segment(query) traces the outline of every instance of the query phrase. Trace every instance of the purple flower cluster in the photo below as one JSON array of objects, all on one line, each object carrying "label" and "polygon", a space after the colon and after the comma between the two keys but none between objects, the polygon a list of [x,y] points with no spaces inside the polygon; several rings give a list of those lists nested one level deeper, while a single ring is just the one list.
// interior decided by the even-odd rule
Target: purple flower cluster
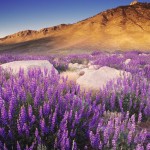
[{"label": "purple flower cluster", "polygon": [[136,114],[136,120],[140,120],[138,121],[141,122],[141,120],[149,120],[150,114],[150,82],[147,78],[143,79],[143,77],[139,75],[136,75],[136,76],[121,78],[120,78],[116,81],[112,81],[108,82],[107,86],[103,89],[97,94],[97,103],[105,103],[106,105],[106,109],[110,111],[115,111],[123,113],[125,113],[128,111],[130,112],[130,116],[134,114]]},{"label": "purple flower cluster", "polygon": [[[101,66],[107,66],[130,72],[133,76],[121,78],[116,81],[112,81],[108,82],[107,86],[102,89],[95,94],[91,92],[85,92],[81,90],[79,86],[72,82],[68,82],[66,78],[61,78],[53,72],[45,77],[41,70],[30,70],[27,75],[24,75],[24,71],[20,70],[19,74],[15,76],[7,74],[0,69],[0,149],[5,150],[17,149],[18,150],[29,150],[42,148],[49,149],[75,150],[82,149],[96,150],[111,149],[116,150],[120,149],[143,150],[150,150],[150,136],[149,127],[141,125],[143,124],[149,124],[150,118],[150,53],[144,54],[134,51],[132,52],[110,54],[101,52],[94,52],[90,55],[74,55],[59,57],[61,56],[43,56],[3,55],[0,56],[0,63],[4,63],[17,60],[44,59],[48,60],[60,71],[66,70],[69,63],[90,63]],[[130,59],[129,63],[125,64],[126,59]]]},{"label": "purple flower cluster", "polygon": [[[69,84],[66,79],[60,77],[53,72],[45,77],[41,71],[33,70],[29,70],[28,75],[24,75],[22,70],[17,76],[10,75],[7,77],[1,70],[0,75],[0,145],[0,149],[8,149],[29,150],[36,149],[41,146],[50,149],[74,150],[81,149],[89,149],[93,150],[100,149],[127,149],[131,148],[136,149],[144,148],[145,149],[149,147],[149,134],[147,130],[137,128],[137,123],[139,124],[142,120],[144,114],[148,119],[148,114],[144,113],[149,111],[149,107],[145,109],[149,105],[144,98],[143,102],[140,98],[141,103],[138,117],[138,121],[136,121],[136,114],[130,109],[125,109],[123,103],[124,97],[121,97],[120,103],[116,106],[116,94],[114,92],[110,97],[112,105],[106,96],[108,92],[105,88],[101,94],[93,96],[91,92],[85,93],[86,92],[81,92],[79,86],[71,82]],[[124,91],[122,95],[124,96],[130,92],[140,91],[137,96],[138,97],[141,89],[144,93],[140,96],[147,96],[147,87],[149,90],[149,86],[145,83],[141,82],[141,88],[137,87],[137,81],[135,85],[130,85],[123,81],[118,81],[120,86],[122,82],[127,86],[132,88],[128,91]],[[135,101],[131,106],[138,105],[138,101]],[[121,113],[114,112],[118,105],[119,111]],[[111,108],[108,108],[109,104]]]},{"label": "purple flower cluster", "polygon": [[[148,52],[143,54],[143,53],[136,51],[125,52],[107,53],[96,51],[91,54],[69,55],[64,56],[56,55],[45,56],[27,55],[17,55],[1,54],[0,57],[0,64],[1,64],[18,60],[47,60],[51,62],[58,71],[64,71],[68,68],[68,64],[71,63],[77,63],[81,64],[90,62],[93,64],[101,66],[107,66],[118,69],[124,70],[133,73],[131,74],[135,74],[141,72],[142,75],[147,78],[150,79],[150,58],[149,60],[150,54]],[[125,64],[125,61],[128,59],[132,60],[127,64]]]}]

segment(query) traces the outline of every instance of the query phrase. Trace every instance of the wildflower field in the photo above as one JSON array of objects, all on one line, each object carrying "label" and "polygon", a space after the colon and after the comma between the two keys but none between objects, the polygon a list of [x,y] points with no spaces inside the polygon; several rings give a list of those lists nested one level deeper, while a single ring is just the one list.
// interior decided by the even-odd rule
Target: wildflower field
[{"label": "wildflower field", "polygon": [[[66,71],[70,62],[75,63],[82,63],[91,61],[94,65],[107,66],[129,72],[133,75],[131,76],[118,79],[117,82],[109,81],[106,87],[95,92],[81,90],[79,85],[71,81],[68,83],[67,78],[62,77],[53,70],[51,74],[48,74],[46,68],[44,73],[39,69],[33,69],[29,70],[26,76],[21,68],[20,72],[16,75],[8,74],[0,68],[0,150],[35,150],[39,149],[54,150],[150,150],[150,53],[145,54],[135,51],[132,52],[110,54],[99,52],[93,52],[92,54],[64,56],[32,56],[10,55],[6,54],[0,55],[0,64],[18,60],[49,60],[59,72]],[[127,64],[124,63],[127,59],[131,61]]]}]

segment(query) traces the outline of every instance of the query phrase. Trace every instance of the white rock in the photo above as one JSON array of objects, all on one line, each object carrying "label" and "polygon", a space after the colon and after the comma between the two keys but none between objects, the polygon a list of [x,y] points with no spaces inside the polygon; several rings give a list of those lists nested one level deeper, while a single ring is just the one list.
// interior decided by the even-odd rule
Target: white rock
[{"label": "white rock", "polygon": [[139,54],[139,56],[149,56],[149,54],[141,53],[143,54]]},{"label": "white rock", "polygon": [[83,88],[87,89],[91,89],[98,90],[101,88],[102,88],[111,80],[116,79],[122,77],[123,77],[124,74],[127,75],[131,74],[120,70],[117,70],[113,68],[108,67],[104,66],[106,67],[101,67],[101,68],[97,70],[83,69],[85,73],[84,74],[84,75],[79,77],[76,82],[78,84]]},{"label": "white rock", "polygon": [[88,67],[85,65],[80,64],[78,67],[78,69],[82,69]]},{"label": "white rock", "polygon": [[93,65],[89,66],[89,69],[93,69],[96,70],[100,68],[100,66],[98,65]]},{"label": "white rock", "polygon": [[69,63],[68,66],[69,69],[72,68],[73,64],[71,63]]},{"label": "white rock", "polygon": [[76,71],[66,71],[61,73],[60,72],[60,77],[63,77],[68,79],[68,81],[72,81],[76,82],[76,81],[79,77],[80,76],[78,72]]},{"label": "white rock", "polygon": [[78,73],[79,76],[83,76],[85,73],[83,70]]},{"label": "white rock", "polygon": [[79,64],[78,63],[74,63],[73,66],[76,68],[78,68]]},{"label": "white rock", "polygon": [[139,1],[135,0],[134,1],[130,3],[130,5],[134,5],[138,3],[138,2]]},{"label": "white rock", "polygon": [[88,64],[88,67],[92,65],[90,61]]},{"label": "white rock", "polygon": [[69,63],[68,66],[69,69],[72,70],[82,69],[88,67],[86,65],[75,63],[76,64]]},{"label": "white rock", "polygon": [[131,59],[126,59],[124,63],[126,65],[128,65],[130,63]]},{"label": "white rock", "polygon": [[[25,61],[15,61],[7,63],[1,65],[2,69],[3,69],[10,72],[10,71],[14,74],[15,74],[19,73],[20,69],[23,69],[25,74],[27,74],[28,70],[33,69],[41,69],[41,70],[44,74],[44,70],[47,69],[47,72],[50,73],[51,73],[52,69],[54,68],[53,65],[47,60],[27,60]],[[54,70],[56,71],[54,72],[58,74],[58,72],[55,68]]]}]

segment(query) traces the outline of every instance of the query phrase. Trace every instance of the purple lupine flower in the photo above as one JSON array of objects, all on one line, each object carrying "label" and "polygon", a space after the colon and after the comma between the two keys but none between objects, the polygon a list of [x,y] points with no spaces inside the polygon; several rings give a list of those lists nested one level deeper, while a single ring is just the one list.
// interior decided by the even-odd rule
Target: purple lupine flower
[{"label": "purple lupine flower", "polygon": [[135,132],[135,125],[136,127],[135,122],[135,115],[132,115],[131,117],[131,121],[130,130],[132,130],[132,132]]},{"label": "purple lupine flower", "polygon": [[119,100],[119,104],[121,112],[123,113],[123,100],[122,96]]},{"label": "purple lupine flower", "polygon": [[145,140],[147,136],[147,131],[148,130],[144,129],[140,132],[139,139],[140,137],[140,142],[143,143],[144,143]]},{"label": "purple lupine flower", "polygon": [[41,95],[40,99],[43,100],[45,95],[45,92],[43,87],[41,90]]},{"label": "purple lupine flower", "polygon": [[34,150],[35,142],[32,142],[32,145],[27,149],[30,150]]},{"label": "purple lupine flower", "polygon": [[135,115],[132,115],[131,118],[132,123],[135,124]]},{"label": "purple lupine flower", "polygon": [[[140,103],[140,107],[139,110],[141,113],[142,109],[144,109],[144,103]],[[146,95],[146,94],[145,93],[145,95]],[[144,96],[143,95],[143,97],[144,97]]]},{"label": "purple lupine flower", "polygon": [[[96,132],[95,136],[95,140],[94,143],[95,147],[99,147],[100,140],[100,136],[99,132]],[[98,131],[98,130],[97,129],[97,131]]]},{"label": "purple lupine flower", "polygon": [[24,69],[21,69],[20,67],[19,74],[18,73],[19,77],[23,77],[24,75]]},{"label": "purple lupine flower", "polygon": [[6,146],[6,144],[4,144],[4,150],[8,150]]},{"label": "purple lupine flower", "polygon": [[27,97],[24,89],[20,89],[19,92],[20,99],[24,102],[26,101]]},{"label": "purple lupine flower", "polygon": [[40,118],[43,118],[43,111],[42,106],[40,106],[39,113]]},{"label": "purple lupine flower", "polygon": [[72,149],[73,150],[77,150],[78,148],[77,149],[77,145],[75,141],[76,140],[73,140]]},{"label": "purple lupine flower", "polygon": [[38,129],[36,128],[35,132],[35,136],[38,142],[39,145],[41,143],[41,139],[40,138]]},{"label": "purple lupine flower", "polygon": [[60,143],[61,149],[65,149],[69,150],[70,148],[70,142],[68,136],[68,131],[65,127],[64,130],[62,132],[62,136],[60,140],[61,142]]},{"label": "purple lupine flower", "polygon": [[25,132],[27,137],[29,136],[29,129],[27,124],[25,123],[24,122],[23,128],[22,128],[24,132]]},{"label": "purple lupine flower", "polygon": [[43,108],[43,114],[46,116],[48,116],[50,112],[50,108],[49,103],[44,101]]},{"label": "purple lupine flower", "polygon": [[116,141],[117,140],[112,139],[114,140],[112,140],[113,150],[116,150],[116,144],[117,146]]},{"label": "purple lupine flower", "polygon": [[26,122],[26,118],[27,120],[26,114],[26,110],[24,105],[22,106],[21,107],[19,119],[20,122],[23,127],[24,122],[25,124]]},{"label": "purple lupine flower", "polygon": [[150,114],[150,110],[147,105],[144,110],[144,114],[147,115],[149,115]]},{"label": "purple lupine flower", "polygon": [[91,144],[94,149],[94,144],[95,140],[94,135],[92,131],[90,131],[89,135]]},{"label": "purple lupine flower", "polygon": [[57,113],[57,108],[56,108],[54,113],[53,113],[51,126],[51,131],[53,131],[55,125]]},{"label": "purple lupine flower", "polygon": [[99,143],[98,149],[101,150],[102,150],[103,146],[101,140]]},{"label": "purple lupine flower", "polygon": [[115,94],[113,93],[110,100],[111,104],[110,102],[111,106],[111,110],[113,110],[115,106]]},{"label": "purple lupine flower", "polygon": [[38,138],[39,133],[37,128],[36,127],[35,133],[35,137]]},{"label": "purple lupine flower", "polygon": [[18,120],[17,121],[17,130],[19,135],[23,134],[22,133],[22,129]]},{"label": "purple lupine flower", "polygon": [[13,106],[16,106],[17,104],[17,100],[15,95],[13,93],[11,96],[11,100],[10,100]]},{"label": "purple lupine flower", "polygon": [[47,129],[44,118],[40,120],[40,125],[43,136],[46,132],[47,134]]},{"label": "purple lupine flower", "polygon": [[37,107],[39,102],[39,99],[36,95],[34,98],[34,106]]},{"label": "purple lupine flower", "polygon": [[132,98],[130,98],[129,103],[129,111],[131,108],[133,103],[132,100],[133,102]]},{"label": "purple lupine flower", "polygon": [[48,69],[46,68],[44,68],[44,76],[47,76],[48,72]]},{"label": "purple lupine flower", "polygon": [[30,119],[32,118],[33,114],[32,106],[30,104],[28,107],[28,115]]},{"label": "purple lupine flower", "polygon": [[70,135],[72,138],[75,137],[76,133],[76,129],[74,132],[73,130],[73,128],[70,133]]},{"label": "purple lupine flower", "polygon": [[128,120],[129,118],[129,111],[127,111],[126,116],[126,118],[124,119]]},{"label": "purple lupine flower", "polygon": [[126,127],[125,124],[125,121],[123,121],[120,128],[120,129],[123,133]]},{"label": "purple lupine flower", "polygon": [[132,131],[129,131],[128,136],[128,142],[129,146],[132,140],[133,131],[132,133]]},{"label": "purple lupine flower", "polygon": [[17,150],[21,150],[21,148],[19,142],[17,140]]},{"label": "purple lupine flower", "polygon": [[116,126],[115,128],[114,139],[117,141],[120,131],[120,126]]},{"label": "purple lupine flower", "polygon": [[13,135],[11,130],[8,131],[8,137],[9,135],[10,139],[13,139]]},{"label": "purple lupine flower", "polygon": [[13,111],[14,107],[11,101],[10,102],[8,113],[8,117],[10,121],[13,119]]},{"label": "purple lupine flower", "polygon": [[137,144],[139,140],[138,136],[137,134],[134,138],[134,143],[136,143]]},{"label": "purple lupine flower", "polygon": [[73,114],[73,110],[71,109],[69,113],[69,117],[68,117],[70,121],[71,119]]},{"label": "purple lupine flower", "polygon": [[146,150],[150,150],[150,143],[148,143],[146,147]]},{"label": "purple lupine flower", "polygon": [[4,139],[5,135],[5,129],[0,127],[0,137],[1,135]]},{"label": "purple lupine flower", "polygon": [[27,144],[25,150],[29,150],[29,148]]},{"label": "purple lupine flower", "polygon": [[70,150],[68,149],[70,149],[70,141],[68,137],[66,140],[66,149]]},{"label": "purple lupine flower", "polygon": [[[39,86],[38,88],[36,84],[36,80],[34,79],[33,79],[29,82],[31,82],[30,85],[30,91],[33,98],[36,94],[36,97],[38,97],[39,93]],[[37,91],[36,89],[37,88]]]},{"label": "purple lupine flower", "polygon": [[0,95],[0,109],[1,109],[4,103],[4,101]]},{"label": "purple lupine flower", "polygon": [[138,118],[138,123],[141,123],[142,117],[142,113],[140,111]]},{"label": "purple lupine flower", "polygon": [[103,133],[104,137],[104,143],[107,144],[109,138],[108,129],[106,127],[104,130],[104,135]]},{"label": "purple lupine flower", "polygon": [[8,116],[8,114],[5,106],[4,103],[1,109],[1,117],[4,124],[8,123],[7,122]]},{"label": "purple lupine flower", "polygon": [[139,143],[136,147],[136,150],[144,150],[144,147],[140,144]]}]

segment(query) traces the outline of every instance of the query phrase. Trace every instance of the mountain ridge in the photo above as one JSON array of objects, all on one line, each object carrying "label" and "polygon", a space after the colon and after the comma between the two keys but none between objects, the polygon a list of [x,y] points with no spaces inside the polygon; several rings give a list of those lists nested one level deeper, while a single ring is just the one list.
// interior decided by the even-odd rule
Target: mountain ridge
[{"label": "mountain ridge", "polygon": [[[92,50],[93,49],[99,49],[108,50],[112,51],[116,49],[124,50],[131,49],[150,50],[150,10],[150,3],[137,3],[133,5],[121,6],[98,13],[98,14],[73,24],[63,24],[56,26],[41,29],[37,31],[35,30],[29,30],[21,31],[17,33],[10,35],[0,39],[0,44],[2,45],[15,44],[23,42],[38,40],[47,38],[52,39],[56,39],[49,43],[48,41],[45,43],[47,48],[45,51],[48,52],[48,49],[57,50],[88,49]],[[59,43],[59,46],[54,45]],[[4,45],[2,50],[5,49]]]}]

